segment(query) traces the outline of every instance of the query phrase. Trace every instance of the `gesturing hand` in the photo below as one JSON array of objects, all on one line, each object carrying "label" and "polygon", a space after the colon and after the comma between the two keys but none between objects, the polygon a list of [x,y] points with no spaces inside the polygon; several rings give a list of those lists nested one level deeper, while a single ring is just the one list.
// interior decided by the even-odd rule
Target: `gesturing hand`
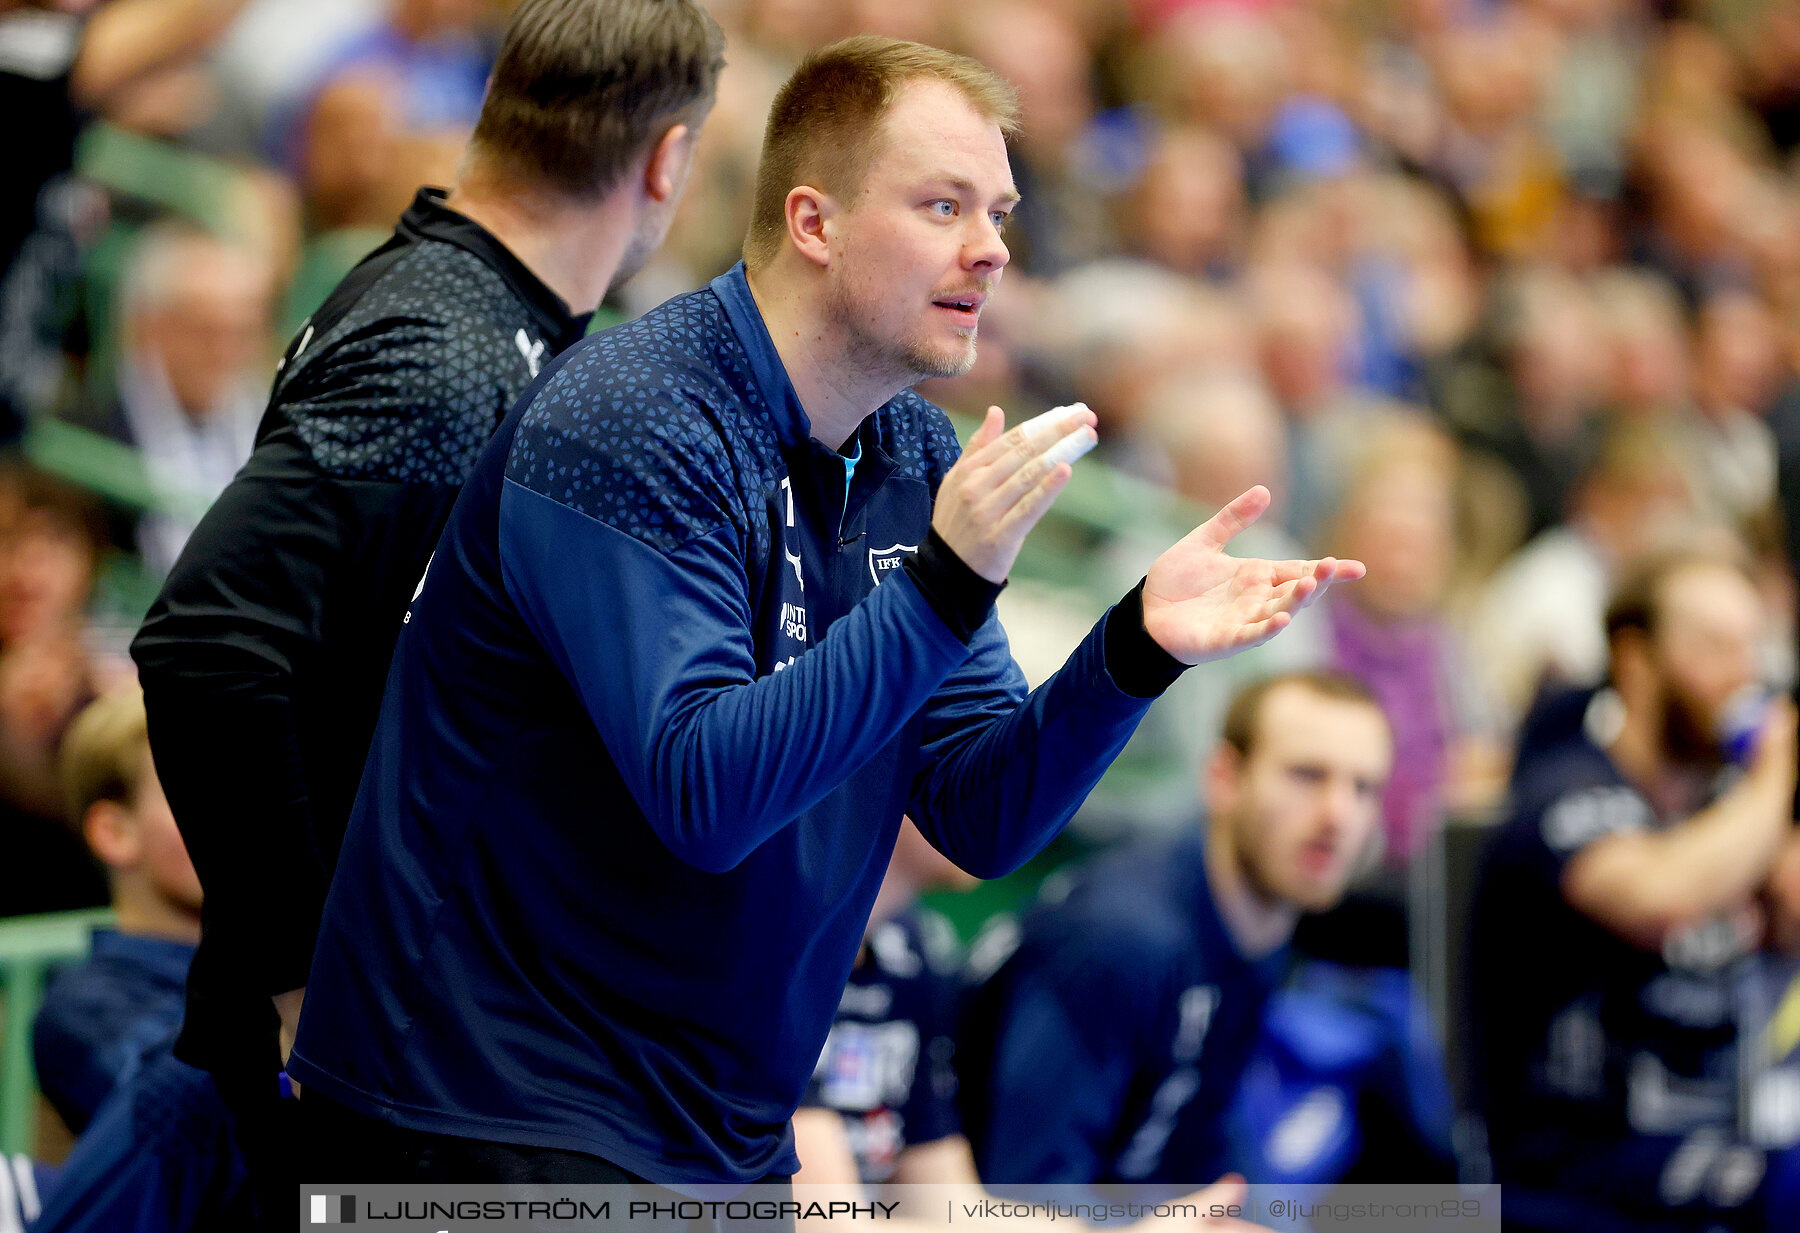
[{"label": "gesturing hand", "polygon": [[1072,474],[1071,463],[1096,441],[1094,413],[1080,405],[1005,430],[1001,408],[992,406],[961,457],[942,479],[933,511],[932,527],[963,563],[990,583],[1004,583],[1028,532],[1036,525]]},{"label": "gesturing hand", "polygon": [[1292,621],[1292,615],[1318,598],[1334,581],[1360,579],[1367,572],[1362,562],[1336,559],[1273,561],[1228,556],[1224,547],[1269,507],[1270,491],[1259,485],[1248,490],[1166,551],[1151,565],[1143,591],[1143,619],[1148,634],[1175,658],[1189,665],[1220,658],[1268,640]]}]

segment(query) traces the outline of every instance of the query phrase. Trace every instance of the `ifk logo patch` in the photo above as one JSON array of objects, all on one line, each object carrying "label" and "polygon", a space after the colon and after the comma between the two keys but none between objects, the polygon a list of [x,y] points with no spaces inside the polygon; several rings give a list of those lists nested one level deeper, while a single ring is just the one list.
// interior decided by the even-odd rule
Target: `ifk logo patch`
[{"label": "ifk logo patch", "polygon": [[907,545],[897,543],[882,549],[870,548],[868,553],[870,573],[875,584],[880,585],[883,575],[901,566],[908,555],[917,550],[917,545]]},{"label": "ifk logo patch", "polygon": [[313,1194],[310,1198],[310,1224],[343,1224],[356,1223],[356,1197],[350,1194],[334,1195]]}]

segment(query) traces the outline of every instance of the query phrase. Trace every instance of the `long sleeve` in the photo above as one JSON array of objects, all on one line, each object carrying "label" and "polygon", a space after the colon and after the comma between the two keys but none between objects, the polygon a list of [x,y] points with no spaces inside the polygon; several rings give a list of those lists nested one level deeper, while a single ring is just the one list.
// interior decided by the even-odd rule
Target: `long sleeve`
[{"label": "long sleeve", "polygon": [[1055,674],[1027,696],[997,618],[991,617],[971,645],[969,656],[933,695],[924,717],[922,766],[913,784],[909,812],[926,836],[965,871],[986,878],[1002,876],[1030,859],[1061,830],[1124,746],[1153,700],[1124,694],[1107,668],[1107,630],[1115,610],[1109,610]]},{"label": "long sleeve", "polygon": [[253,456],[200,522],[131,646],[145,690],[155,762],[206,893],[205,934],[195,964],[197,992],[261,997],[306,985],[322,907],[379,709],[382,687],[405,609],[467,471],[529,374],[505,321],[524,310],[472,256],[446,245],[391,247],[354,274],[288,350]]},{"label": "long sleeve", "polygon": [[751,851],[818,801],[890,741],[967,650],[904,577],[882,587],[835,624],[821,643],[786,669],[756,678],[743,567],[724,529],[698,537],[669,554],[528,489],[509,483],[501,501],[502,553],[507,588],[540,642],[573,683],[640,810],[667,847],[694,866],[715,872],[733,868]]},{"label": "long sleeve", "polygon": [[318,667],[330,562],[355,539],[355,531],[315,478],[264,458],[230,486],[196,531],[133,647],[145,693],[157,770],[207,894],[206,910],[214,964],[270,994],[303,985],[329,874],[315,839],[313,785],[309,783],[293,695],[295,678]]}]

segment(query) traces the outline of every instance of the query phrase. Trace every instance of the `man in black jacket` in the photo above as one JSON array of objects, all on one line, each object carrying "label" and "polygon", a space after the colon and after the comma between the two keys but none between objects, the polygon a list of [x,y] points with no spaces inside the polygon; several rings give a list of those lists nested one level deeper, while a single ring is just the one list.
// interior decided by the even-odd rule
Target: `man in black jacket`
[{"label": "man in black jacket", "polygon": [[242,1124],[253,1173],[289,1214],[295,1193],[267,1163],[287,1158],[282,1069],[306,983],[323,901],[356,789],[401,620],[462,481],[495,427],[545,363],[578,339],[609,285],[629,277],[661,241],[683,189],[722,61],[722,34],[694,0],[524,0],[510,24],[460,177],[448,194],[422,189],[390,240],[353,270],[301,330],[283,358],[253,456],[197,528],[132,646],[146,692],[155,761],[207,894],[202,942],[193,966],[179,1055],[214,1072]]}]

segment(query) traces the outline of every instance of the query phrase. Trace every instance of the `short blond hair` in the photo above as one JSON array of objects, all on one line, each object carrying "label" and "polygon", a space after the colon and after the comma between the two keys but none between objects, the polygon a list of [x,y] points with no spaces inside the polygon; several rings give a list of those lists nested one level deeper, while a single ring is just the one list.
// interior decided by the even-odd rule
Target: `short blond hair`
[{"label": "short blond hair", "polygon": [[861,34],[810,53],[781,88],[772,104],[757,179],[753,212],[744,247],[745,263],[753,270],[767,266],[779,254],[786,231],[785,202],[793,187],[809,183],[844,201],[860,188],[878,148],[880,124],[904,84],[917,80],[939,80],[957,89],[983,118],[997,125],[1008,138],[1019,130],[1017,90],[997,73],[969,57],[917,43]]},{"label": "short blond hair", "polygon": [[70,820],[78,826],[91,806],[104,800],[126,804],[134,802],[146,776],[144,756],[149,750],[145,705],[141,689],[134,685],[113,690],[92,702],[79,713],[63,739],[59,755],[59,778]]}]

